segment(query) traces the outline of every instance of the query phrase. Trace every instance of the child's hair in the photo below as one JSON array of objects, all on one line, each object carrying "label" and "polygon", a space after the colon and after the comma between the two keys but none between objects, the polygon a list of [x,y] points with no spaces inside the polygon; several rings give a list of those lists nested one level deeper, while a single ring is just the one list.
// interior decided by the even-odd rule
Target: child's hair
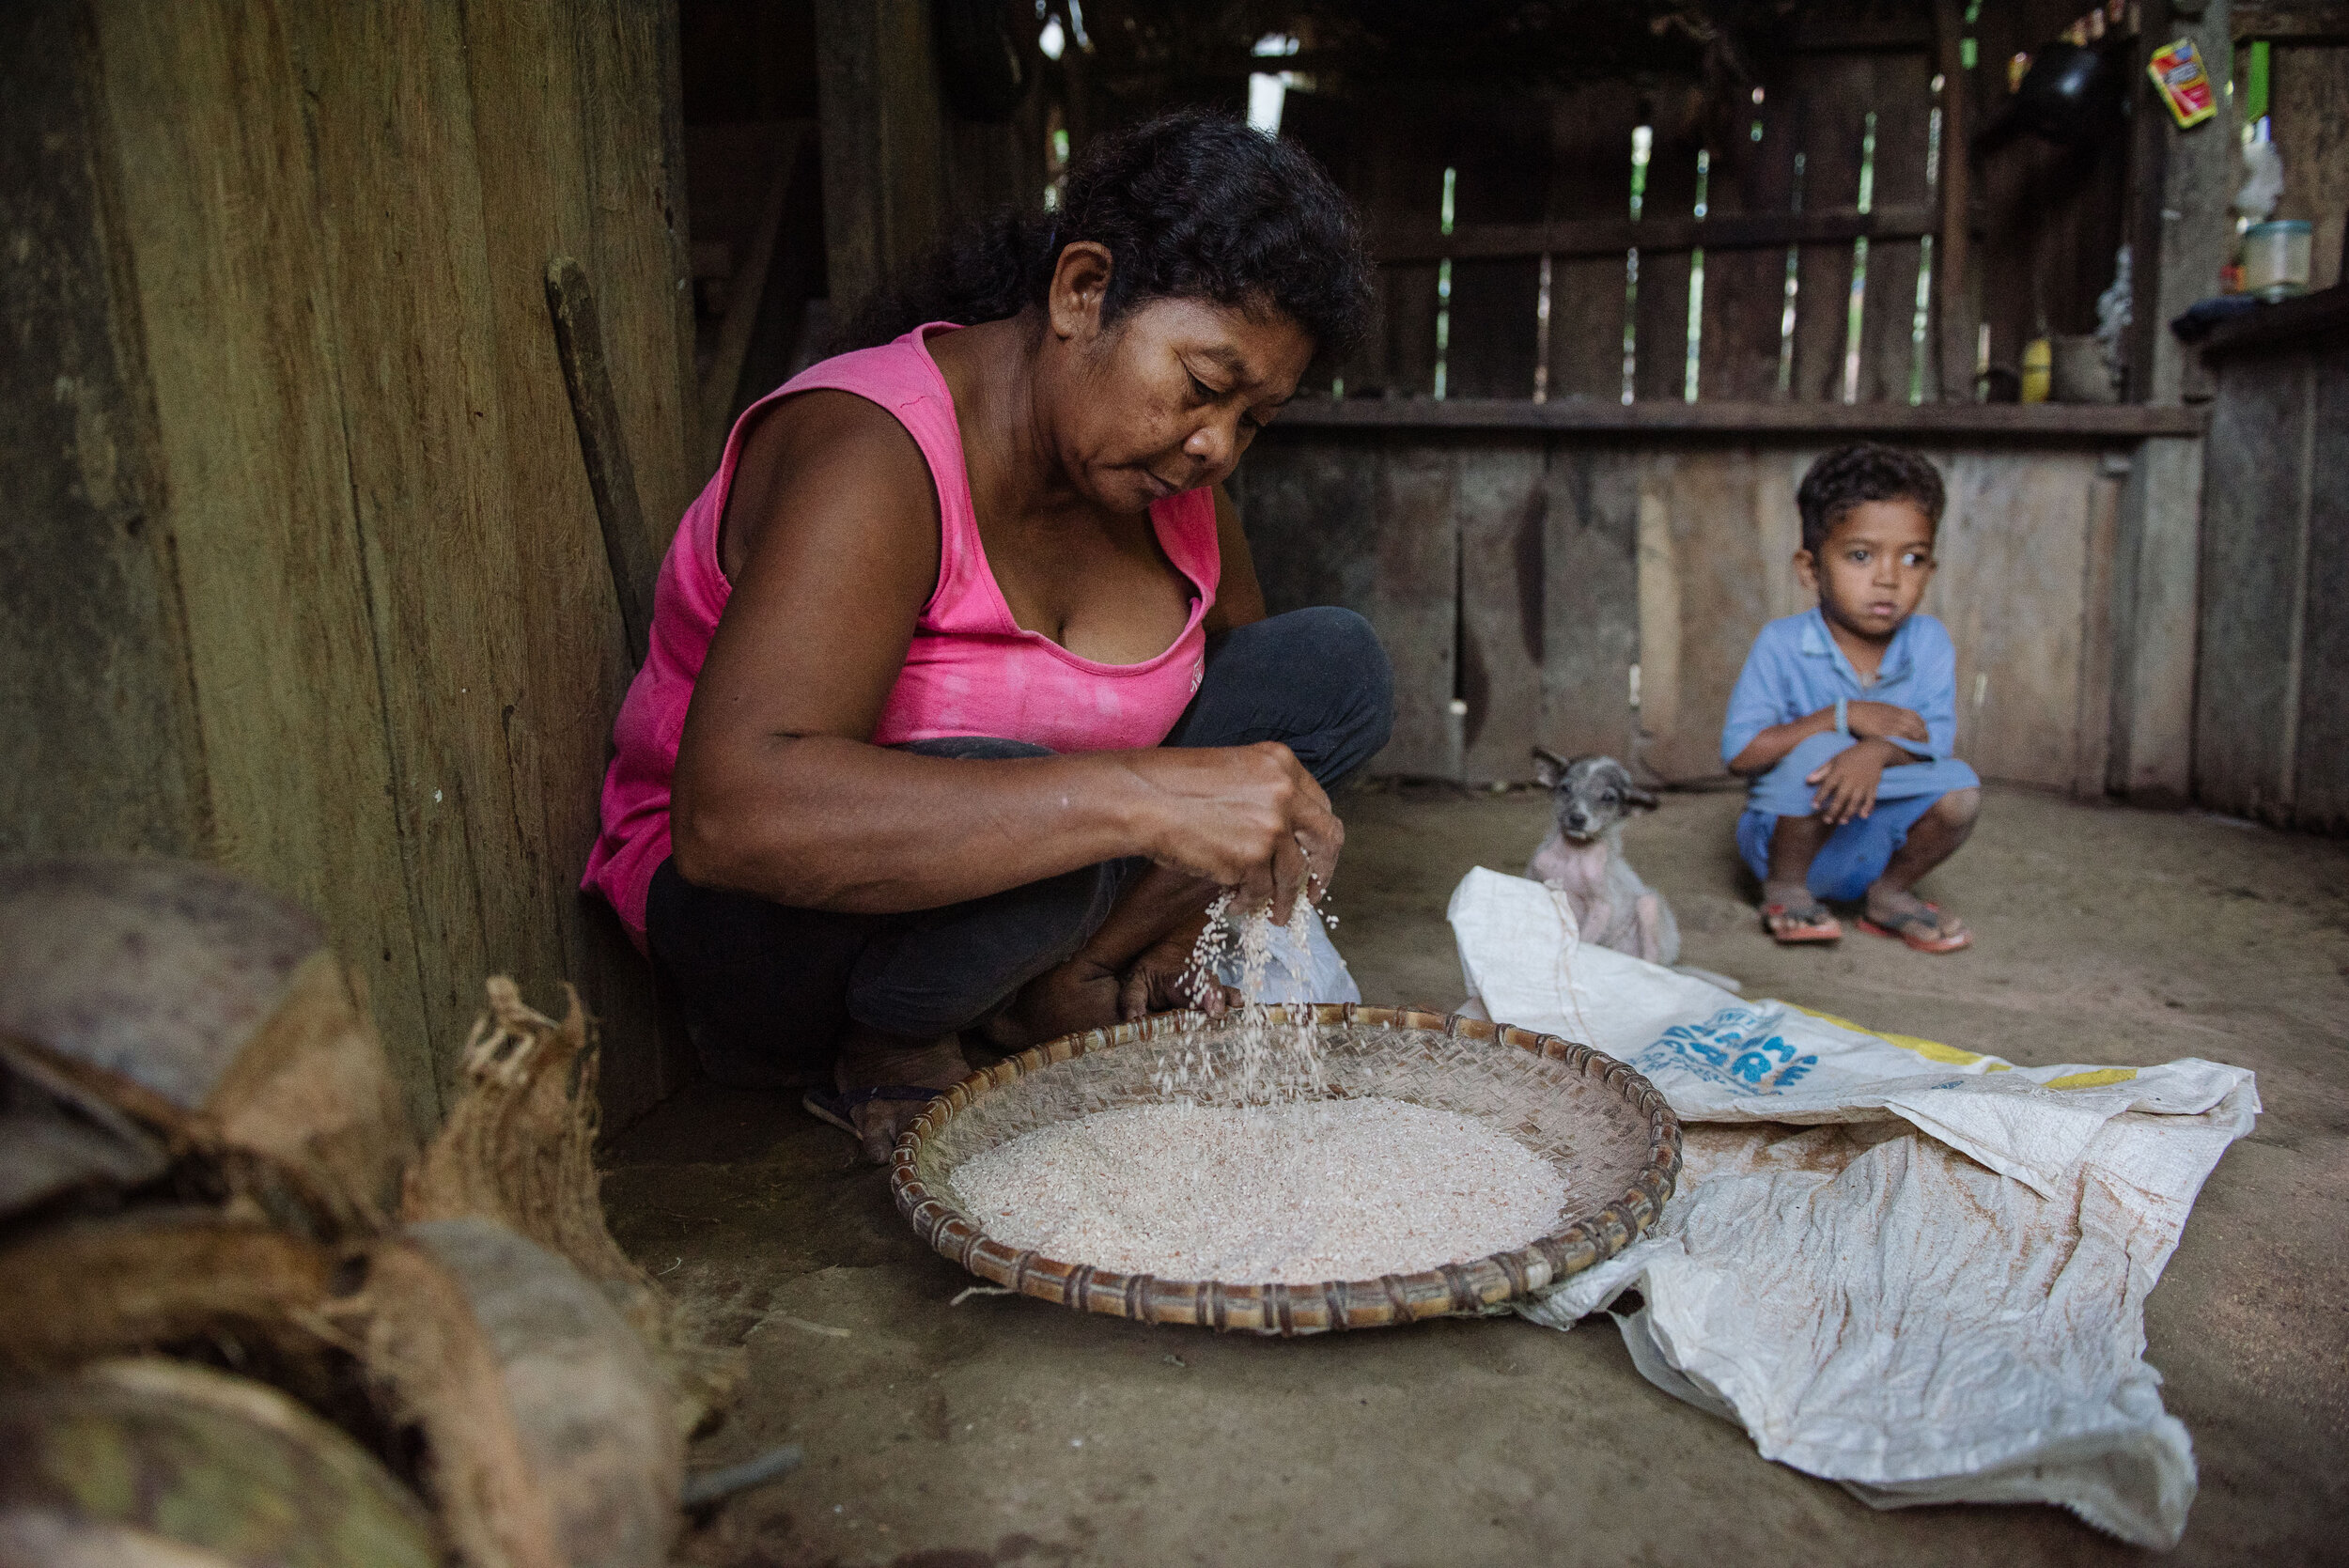
[{"label": "child's hair", "polygon": [[1831,450],[1813,462],[1799,484],[1797,499],[1802,525],[1802,547],[1815,558],[1824,550],[1834,525],[1855,506],[1876,501],[1908,501],[1920,507],[1937,531],[1945,506],[1945,488],[1937,467],[1920,452],[1864,441]]}]

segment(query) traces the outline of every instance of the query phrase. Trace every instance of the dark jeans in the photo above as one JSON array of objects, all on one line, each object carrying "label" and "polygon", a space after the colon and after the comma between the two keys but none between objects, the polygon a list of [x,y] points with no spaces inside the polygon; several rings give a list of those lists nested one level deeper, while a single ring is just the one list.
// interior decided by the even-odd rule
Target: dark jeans
[{"label": "dark jeans", "polygon": [[[962,1029],[989,1016],[1029,982],[1073,956],[1106,920],[1118,895],[1148,862],[1121,859],[936,909],[882,914],[811,910],[686,882],[667,861],[655,872],[646,906],[646,934],[707,1071],[721,1081],[756,1087],[804,1081],[828,1067],[836,1033],[850,1019],[893,1033],[929,1037]],[[1327,607],[1297,611],[1240,628],[1209,642],[1202,687],[1163,744],[1205,748],[1283,741],[1326,788],[1355,772],[1384,746],[1392,724],[1392,671],[1373,629],[1353,612]],[[923,754],[982,759],[1047,755],[1042,746],[991,737],[957,737],[908,744]]]}]

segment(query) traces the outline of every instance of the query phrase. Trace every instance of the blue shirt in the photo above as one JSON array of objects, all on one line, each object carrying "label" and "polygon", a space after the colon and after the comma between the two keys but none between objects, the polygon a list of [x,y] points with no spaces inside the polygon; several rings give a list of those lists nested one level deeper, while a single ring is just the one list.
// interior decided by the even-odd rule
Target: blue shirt
[{"label": "blue shirt", "polygon": [[1758,635],[1730,698],[1722,738],[1722,760],[1733,761],[1761,731],[1832,706],[1838,698],[1890,704],[1918,712],[1928,729],[1929,740],[1922,744],[1892,737],[1893,742],[1922,759],[1946,759],[1953,754],[1955,713],[1955,650],[1945,627],[1933,616],[1913,613],[1894,632],[1873,684],[1862,684],[1853,665],[1831,636],[1821,610],[1815,609],[1768,623]]}]

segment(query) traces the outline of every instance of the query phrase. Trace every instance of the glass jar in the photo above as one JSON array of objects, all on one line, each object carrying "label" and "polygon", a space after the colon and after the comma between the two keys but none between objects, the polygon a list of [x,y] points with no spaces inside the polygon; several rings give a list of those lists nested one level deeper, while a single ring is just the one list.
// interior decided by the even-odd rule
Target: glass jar
[{"label": "glass jar", "polygon": [[2252,225],[2244,232],[2244,291],[2271,303],[2306,292],[2310,280],[2312,234],[2311,224],[2303,220],[2274,220]]}]

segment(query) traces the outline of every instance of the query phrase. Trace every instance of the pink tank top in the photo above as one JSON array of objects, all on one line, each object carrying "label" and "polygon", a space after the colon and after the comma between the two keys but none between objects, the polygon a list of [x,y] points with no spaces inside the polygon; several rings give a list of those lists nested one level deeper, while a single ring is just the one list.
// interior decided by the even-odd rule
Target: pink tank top
[{"label": "pink tank top", "polygon": [[1212,493],[1203,488],[1153,505],[1151,520],[1164,554],[1196,589],[1187,624],[1171,646],[1152,660],[1131,665],[1098,664],[1017,625],[986,558],[966,474],[961,441],[949,390],[923,339],[952,325],[932,322],[883,347],[851,352],[816,365],[756,404],[734,427],[716,474],[685,513],[659,574],[648,657],[631,683],[614,729],[615,750],[601,797],[601,831],[582,884],[609,899],[642,949],[646,895],[653,874],[670,852],[671,781],[692,692],[731,588],[719,565],[719,532],[747,420],[770,403],[796,393],[825,388],[851,392],[881,406],[901,422],[926,457],[938,493],[941,528],[939,576],[871,741],[878,745],[976,735],[1026,741],[1064,753],[1149,748],[1160,743],[1188,705],[1204,674],[1205,619],[1220,582],[1220,554]]}]

